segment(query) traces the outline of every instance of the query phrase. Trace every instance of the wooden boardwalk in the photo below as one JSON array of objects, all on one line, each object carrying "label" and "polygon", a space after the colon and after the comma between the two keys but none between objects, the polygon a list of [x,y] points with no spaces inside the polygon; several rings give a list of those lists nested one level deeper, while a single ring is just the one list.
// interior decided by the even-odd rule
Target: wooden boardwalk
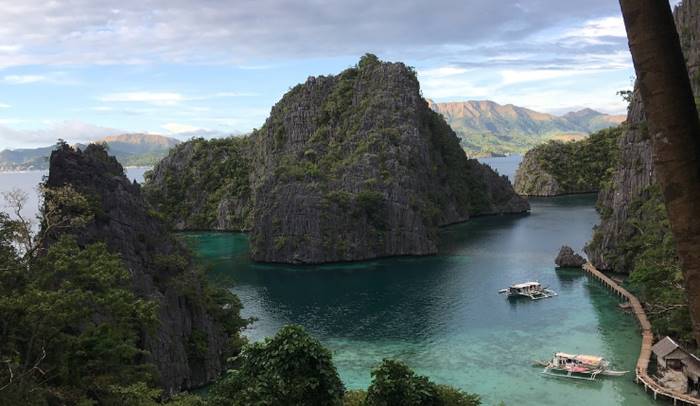
[{"label": "wooden boardwalk", "polygon": [[672,400],[674,405],[700,405],[700,399],[660,386],[653,378],[648,375],[648,366],[652,352],[653,336],[651,325],[640,302],[635,296],[598,270],[591,263],[587,263],[582,266],[583,270],[606,286],[623,299],[627,300],[640,325],[642,336],[642,343],[640,353],[635,370],[635,381],[644,385],[645,391],[651,390],[655,399],[660,395],[668,398]]}]

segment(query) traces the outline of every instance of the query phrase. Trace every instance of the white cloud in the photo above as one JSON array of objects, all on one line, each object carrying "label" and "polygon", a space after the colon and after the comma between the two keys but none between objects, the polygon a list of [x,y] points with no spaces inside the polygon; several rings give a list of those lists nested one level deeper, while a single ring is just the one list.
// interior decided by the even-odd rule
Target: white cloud
[{"label": "white cloud", "polygon": [[426,78],[441,78],[453,76],[462,74],[468,71],[467,69],[459,67],[451,66],[445,66],[441,67],[422,70],[418,72],[419,76]]},{"label": "white cloud", "polygon": [[[257,93],[249,92],[219,92],[209,96],[203,96],[199,99],[215,98],[238,97],[247,97],[258,96],[258,94]],[[197,99],[196,97],[192,99]]]},{"label": "white cloud", "polygon": [[504,70],[500,72],[502,79],[502,85],[509,85],[526,82],[541,81],[545,81],[553,79],[590,73],[596,72],[592,70],[574,69],[563,69],[549,70],[545,69],[531,70],[523,69],[521,70]]},{"label": "white cloud", "polygon": [[107,94],[99,97],[99,100],[105,102],[129,102],[146,103],[155,105],[168,106],[178,104],[187,101],[198,101],[218,98],[239,97],[257,96],[257,93],[235,92],[221,92],[205,95],[186,96],[180,93],[174,92],[162,92],[139,91],[135,92],[120,92]]},{"label": "white cloud", "polygon": [[3,103],[0,103],[0,108],[10,108],[11,106],[11,105]]},{"label": "white cloud", "polygon": [[[357,55],[367,51],[409,53],[421,48],[424,56],[437,46],[445,44],[472,44],[492,40],[520,39],[567,19],[587,20],[619,13],[617,5],[609,0],[588,0],[584,2],[565,2],[560,0],[506,1],[404,0],[401,4],[371,0],[334,0],[303,2],[277,0],[179,1],[157,0],[122,0],[116,13],[113,0],[74,0],[67,2],[37,0],[3,1],[3,11],[0,15],[0,38],[12,38],[14,43],[4,45],[14,56],[0,59],[0,67],[33,64],[120,64],[163,62],[186,63],[235,63],[251,69],[263,68],[279,59]],[[609,29],[604,23],[588,28],[594,32]],[[251,26],[251,16],[255,16],[255,25]]]},{"label": "white cloud", "polygon": [[19,120],[6,119],[8,120],[0,120],[0,149],[11,148],[23,148],[47,146],[54,144],[60,138],[72,143],[83,142],[94,140],[110,135],[119,135],[127,131],[104,127],[78,121],[65,121],[48,123],[47,127],[38,129],[18,129],[6,126],[23,122]]},{"label": "white cloud", "polygon": [[49,79],[45,76],[39,75],[8,75],[4,76],[2,81],[7,84],[11,84],[16,85],[36,83],[40,82],[44,82]]},{"label": "white cloud", "polygon": [[148,92],[143,91],[139,92],[121,92],[108,94],[99,98],[100,101],[107,102],[139,102],[160,105],[171,105],[179,103],[186,99],[182,94],[173,92]]},{"label": "white cloud", "polygon": [[194,132],[202,130],[207,131],[206,129],[202,129],[191,125],[186,124],[174,123],[168,123],[162,126],[162,127],[170,132],[171,134],[186,133]]},{"label": "white cloud", "polygon": [[19,51],[22,48],[18,45],[0,45],[0,53],[11,53]]},{"label": "white cloud", "polygon": [[582,27],[576,28],[567,32],[567,36],[589,39],[597,39],[601,37],[613,37],[626,38],[626,31],[623,19],[621,16],[611,16],[588,21],[584,23]]}]

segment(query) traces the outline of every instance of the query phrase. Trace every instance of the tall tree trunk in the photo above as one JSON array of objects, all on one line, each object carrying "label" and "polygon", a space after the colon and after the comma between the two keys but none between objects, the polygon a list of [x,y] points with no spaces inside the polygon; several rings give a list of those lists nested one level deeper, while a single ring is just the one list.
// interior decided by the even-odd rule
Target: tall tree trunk
[{"label": "tall tree trunk", "polygon": [[674,238],[682,267],[695,340],[700,346],[700,125],[685,61],[668,0],[620,0],[621,7],[642,98],[648,122],[648,127],[652,142],[653,162],[658,181],[662,189]]}]

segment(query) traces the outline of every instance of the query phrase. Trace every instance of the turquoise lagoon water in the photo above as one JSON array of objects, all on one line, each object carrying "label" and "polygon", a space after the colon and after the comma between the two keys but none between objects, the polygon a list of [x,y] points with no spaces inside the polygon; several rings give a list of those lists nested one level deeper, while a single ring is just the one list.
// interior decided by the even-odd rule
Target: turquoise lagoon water
[{"label": "turquoise lagoon water", "polygon": [[[554,351],[599,354],[609,359],[616,369],[633,370],[641,341],[634,318],[617,309],[617,299],[597,283],[576,270],[555,270],[553,260],[562,243],[581,250],[597,220],[593,195],[531,200],[532,212],[526,216],[481,217],[442,230],[439,254],[431,257],[392,258],[355,263],[303,267],[252,263],[248,257],[248,241],[244,234],[194,233],[187,236],[218,283],[231,284],[245,306],[244,315],[258,319],[246,333],[251,340],[258,340],[274,334],[281,326],[290,323],[301,324],[332,350],[335,363],[347,388],[365,388],[370,382],[370,370],[384,358],[399,358],[431,379],[481,394],[486,404],[531,405],[652,405],[653,400],[634,384],[632,373],[620,378],[603,378],[598,382],[585,382],[543,377],[530,361],[549,358]],[[535,279],[559,292],[559,297],[532,302],[508,300],[496,292],[512,283]]]},{"label": "turquoise lagoon water", "polygon": [[[440,254],[430,257],[385,259],[358,263],[307,267],[255,264],[248,259],[248,238],[243,234],[204,233],[187,235],[198,251],[200,261],[210,267],[212,277],[234,290],[245,304],[244,315],[258,319],[246,333],[252,341],[272,335],[285,323],[300,323],[332,350],[340,375],[348,388],[364,388],[370,383],[370,369],[385,357],[401,359],[432,379],[481,394],[487,406],[503,401],[510,405],[653,405],[651,398],[632,382],[632,375],[620,378],[605,378],[593,383],[544,378],[531,364],[532,359],[546,359],[554,350],[599,354],[609,358],[617,369],[633,369],[641,341],[633,318],[618,311],[616,299],[596,283],[577,271],[554,271],[553,259],[562,243],[581,250],[597,220],[593,196],[572,196],[554,199],[532,200],[532,213],[528,216],[483,217],[441,230]],[[510,283],[536,279],[558,291],[560,296],[535,302],[507,300],[496,292]],[[19,187],[31,195],[26,214],[33,217],[37,210],[36,186],[46,172],[0,173],[0,192]],[[512,178],[519,156],[483,160]],[[144,168],[128,169],[129,175],[141,182]]]}]

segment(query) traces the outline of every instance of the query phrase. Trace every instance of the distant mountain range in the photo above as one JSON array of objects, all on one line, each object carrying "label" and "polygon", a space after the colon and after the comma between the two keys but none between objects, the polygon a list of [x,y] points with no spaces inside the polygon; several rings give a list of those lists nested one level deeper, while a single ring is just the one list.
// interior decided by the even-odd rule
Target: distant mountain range
[{"label": "distant mountain range", "polygon": [[[177,139],[153,134],[122,134],[124,135],[109,136],[93,141],[106,143],[111,154],[117,157],[120,163],[125,166],[148,166],[153,165],[166,155],[170,148],[180,143]],[[48,158],[55,146],[40,147],[42,148],[5,150],[0,151],[0,171],[35,170],[48,169]],[[75,144],[80,148],[86,146],[83,144]]]},{"label": "distant mountain range", "polygon": [[539,112],[510,104],[501,105],[491,101],[476,101],[437,103],[429,100],[430,107],[435,111],[442,114],[460,138],[461,144],[470,156],[484,156],[513,153],[523,153],[533,147],[551,139],[572,140],[584,138],[590,133],[606,128],[617,126],[625,120],[625,115],[609,115],[590,109],[585,109],[560,116]]}]

